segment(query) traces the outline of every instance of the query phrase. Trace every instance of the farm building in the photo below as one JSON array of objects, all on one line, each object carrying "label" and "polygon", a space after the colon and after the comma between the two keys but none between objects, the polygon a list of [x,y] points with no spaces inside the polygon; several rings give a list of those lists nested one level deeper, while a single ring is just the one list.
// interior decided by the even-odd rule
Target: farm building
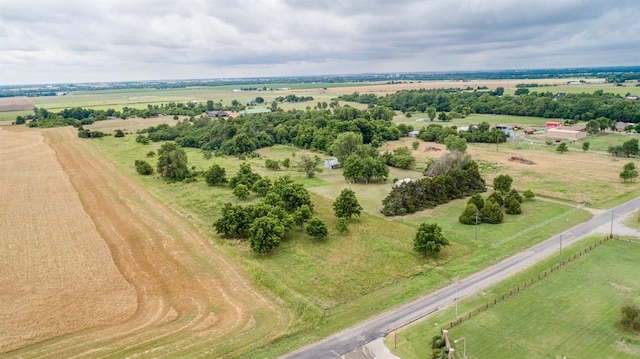
[{"label": "farm building", "polygon": [[560,122],[551,121],[547,121],[545,124],[546,129],[547,128],[550,128],[561,127],[563,124]]},{"label": "farm building", "polygon": [[513,125],[499,124],[494,127],[498,129],[499,129],[505,133],[508,137],[510,139],[514,139],[515,137],[515,133],[513,129]]},{"label": "farm building", "polygon": [[208,114],[209,117],[216,117],[214,118],[221,117],[227,117],[230,115],[225,111],[209,111]]},{"label": "farm building", "polygon": [[256,107],[243,110],[238,113],[241,115],[255,114],[262,113],[267,113],[272,111],[268,108],[258,106],[260,107]]},{"label": "farm building", "polygon": [[552,139],[560,139],[560,140],[564,139],[568,140],[575,141],[586,138],[588,134],[584,131],[577,130],[560,127],[561,128],[548,128],[546,132],[546,137]]},{"label": "farm building", "polygon": [[333,169],[337,169],[339,166],[339,162],[337,158],[335,157],[332,158],[324,160],[324,168]]},{"label": "farm building", "polygon": [[637,124],[632,123],[618,122],[616,124],[616,131],[619,132],[624,132],[629,126],[633,127]]}]

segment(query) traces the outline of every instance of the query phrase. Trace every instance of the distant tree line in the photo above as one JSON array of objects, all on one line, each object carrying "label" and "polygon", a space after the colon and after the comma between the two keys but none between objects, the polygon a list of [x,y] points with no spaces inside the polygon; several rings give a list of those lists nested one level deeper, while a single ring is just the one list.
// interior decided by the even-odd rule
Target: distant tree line
[{"label": "distant tree line", "polygon": [[350,95],[342,95],[337,99],[380,106],[384,106],[407,113],[416,112],[425,112],[432,107],[439,112],[454,112],[462,117],[469,113],[486,114],[496,114],[550,118],[559,118],[571,121],[587,121],[601,117],[613,119],[619,121],[636,123],[640,122],[640,101],[628,100],[623,96],[598,90],[592,93],[566,94],[559,95],[548,91],[544,92],[532,92],[524,91],[518,96],[502,96],[502,92],[497,89],[492,92],[486,91],[451,89],[419,89],[417,90],[404,90],[383,96],[377,96],[370,94],[360,94],[356,92]]}]

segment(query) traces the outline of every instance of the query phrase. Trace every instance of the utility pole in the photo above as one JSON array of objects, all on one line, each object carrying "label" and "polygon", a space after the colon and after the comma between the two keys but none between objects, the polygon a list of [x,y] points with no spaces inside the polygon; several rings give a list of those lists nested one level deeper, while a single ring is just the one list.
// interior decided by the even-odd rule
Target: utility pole
[{"label": "utility pole", "polygon": [[475,214],[475,219],[474,236],[474,240],[478,241],[477,240],[477,233],[478,217],[478,210]]},{"label": "utility pole", "polygon": [[612,210],[611,215],[611,221],[610,230],[610,234],[609,238],[613,238],[613,230],[614,214],[614,210]]},{"label": "utility pole", "polygon": [[561,233],[559,238],[560,248],[560,263],[562,263],[562,235]]},{"label": "utility pole", "polygon": [[458,317],[458,291],[459,275],[456,275],[453,279],[455,283],[456,294],[455,297],[455,318],[457,321]]}]

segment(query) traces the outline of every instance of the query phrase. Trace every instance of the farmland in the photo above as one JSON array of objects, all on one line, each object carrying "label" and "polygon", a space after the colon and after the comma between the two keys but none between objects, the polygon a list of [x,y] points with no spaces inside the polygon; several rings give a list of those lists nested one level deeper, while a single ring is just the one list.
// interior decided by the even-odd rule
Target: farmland
[{"label": "farmland", "polygon": [[[161,143],[143,145],[135,142],[135,130],[162,123],[177,123],[168,116],[158,118],[100,121],[86,128],[108,132],[121,129],[127,133],[125,138],[78,139],[72,128],[22,131],[0,128],[0,134],[16,140],[0,150],[8,160],[23,143],[39,143],[53,172],[66,179],[69,192],[63,198],[77,198],[70,205],[93,226],[88,247],[77,246],[67,251],[101,247],[101,259],[93,261],[117,289],[104,286],[124,302],[109,316],[90,318],[77,314],[76,324],[36,335],[18,334],[0,352],[23,348],[9,353],[18,357],[35,357],[48,352],[62,357],[98,352],[101,356],[146,355],[161,356],[272,357],[324,336],[449,283],[454,274],[469,274],[589,218],[591,212],[575,209],[575,203],[587,200],[596,208],[605,208],[640,194],[632,183],[621,183],[618,176],[623,164],[600,152],[610,144],[624,141],[633,135],[609,134],[592,138],[592,151],[583,153],[575,143],[565,155],[533,138],[507,144],[469,144],[468,151],[478,162],[488,184],[499,174],[510,174],[518,191],[532,189],[539,197],[523,204],[523,216],[508,216],[502,225],[463,226],[455,221],[465,207],[464,199],[400,218],[384,218],[380,213],[381,201],[389,192],[391,184],[348,184],[339,170],[326,170],[310,180],[295,167],[301,155],[316,155],[309,151],[281,145],[258,150],[259,157],[246,160],[258,174],[272,178],[288,174],[311,192],[317,215],[328,223],[330,234],[324,242],[314,241],[300,230],[294,231],[271,256],[256,256],[245,241],[222,239],[211,227],[223,202],[253,203],[255,196],[244,202],[234,197],[228,188],[209,187],[202,181],[187,183],[167,183],[156,176],[144,177],[135,174],[134,161],[141,158],[155,164],[155,158],[146,155],[158,149]],[[171,101],[226,101],[276,97],[279,92],[249,91],[234,94],[231,87],[168,90],[119,90],[88,92],[66,96],[34,99],[34,104],[52,109],[76,106],[98,108],[140,106]],[[416,227],[426,221],[438,222],[452,243],[438,258],[423,258],[412,253],[412,242]],[[292,92],[314,97],[314,102],[278,105],[284,109],[312,107],[319,101],[329,101],[342,91],[370,91],[380,94],[399,86],[384,84],[337,88],[326,84],[291,86]],[[352,223],[349,234],[338,234],[330,205],[344,187],[353,189],[366,212]],[[429,160],[444,153],[444,145],[422,142],[412,154],[417,160],[417,170],[392,169],[389,178],[418,178]],[[222,156],[205,159],[199,149],[186,148],[190,167],[200,172],[215,163],[225,168],[229,177],[237,171],[241,162],[235,157]],[[450,123],[458,125],[483,122],[540,125],[545,119],[507,116],[473,115]],[[38,241],[23,243],[20,252],[38,253],[50,262],[55,253],[40,250]],[[264,159],[287,159],[295,165],[275,172],[265,168]],[[381,152],[402,146],[410,147],[415,138],[384,143]],[[58,265],[66,281],[83,262]],[[30,237],[27,224],[19,226],[9,248],[18,245],[18,238]],[[63,235],[52,235],[47,248],[69,246]],[[1,332],[7,333],[22,321],[17,315],[14,322],[4,322]],[[41,188],[43,183],[15,182],[10,187]],[[23,256],[4,257],[2,265],[12,266]],[[27,166],[25,159],[15,158],[16,164],[3,160],[8,167]],[[415,120],[398,115],[394,122],[415,125]],[[528,165],[508,160],[517,155],[535,163]],[[3,298],[17,303],[20,296],[9,290]],[[517,82],[490,82],[491,86],[515,86]],[[33,204],[48,197],[35,191]],[[52,212],[55,202],[38,209]],[[3,181],[13,181],[13,172],[7,172]],[[25,309],[24,317],[40,314]],[[41,290],[56,291],[42,284]],[[548,220],[548,226],[535,227]],[[26,261],[21,268],[32,268]],[[47,175],[37,181],[49,181]]]},{"label": "farmland", "polygon": [[[610,241],[601,246],[546,278],[503,302],[456,326],[448,331],[451,339],[465,338],[467,358],[512,358],[516,357],[539,358],[559,357],[600,358],[606,357],[635,358],[640,352],[640,343],[635,335],[622,329],[619,323],[621,305],[637,302],[638,294],[637,282],[638,272],[637,258],[640,253],[640,246],[626,241]],[[404,358],[420,358],[431,351],[428,345],[431,337],[439,333],[439,327],[454,317],[453,308],[449,308],[417,324],[400,331],[396,352]],[[461,315],[481,306],[551,267],[558,258],[553,258],[459,303],[459,308]],[[569,254],[583,248],[592,242],[594,238],[581,241],[568,250]],[[462,341],[454,345],[459,354],[462,350]],[[388,345],[393,347],[392,338],[387,338]]]}]

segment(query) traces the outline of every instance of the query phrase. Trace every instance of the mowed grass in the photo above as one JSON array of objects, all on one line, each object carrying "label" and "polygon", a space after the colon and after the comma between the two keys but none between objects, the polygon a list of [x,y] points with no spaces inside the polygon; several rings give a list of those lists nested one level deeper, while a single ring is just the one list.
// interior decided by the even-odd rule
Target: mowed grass
[{"label": "mowed grass", "polygon": [[[456,221],[467,201],[460,200],[409,216],[386,218],[380,215],[381,201],[390,192],[391,184],[351,185],[366,211],[361,217],[353,220],[348,235],[337,234],[331,203],[343,188],[350,188],[339,170],[325,170],[310,180],[294,166],[301,156],[313,153],[282,145],[260,150],[261,158],[247,159],[254,171],[273,179],[286,174],[303,183],[311,192],[317,215],[328,223],[330,234],[325,241],[316,241],[299,230],[294,230],[270,256],[258,256],[251,251],[247,242],[220,238],[211,227],[223,202],[247,204],[257,200],[254,196],[245,201],[237,200],[226,187],[209,187],[202,181],[190,183],[168,183],[155,176],[144,177],[136,174],[133,164],[136,159],[147,160],[155,167],[156,157],[147,157],[148,152],[157,150],[161,144],[142,145],[135,142],[135,134],[122,138],[110,137],[86,141],[99,149],[133,178],[182,215],[190,219],[212,240],[212,244],[225,251],[245,267],[257,283],[268,288],[286,301],[298,319],[287,339],[254,354],[260,357],[272,357],[356,323],[387,309],[447,284],[452,276],[470,274],[525,247],[587,219],[590,215],[584,211],[572,211],[572,207],[559,203],[537,200],[524,204],[525,215],[514,217],[508,216],[505,224],[500,226],[478,225],[478,240],[474,239],[474,226],[463,226]],[[419,257],[412,250],[416,227],[423,222],[438,222],[452,243],[437,259]],[[190,167],[196,170],[205,170],[215,162],[227,169],[227,177],[233,176],[243,161],[233,157],[213,157],[207,161],[200,150],[186,149]],[[265,158],[280,159],[289,158],[294,168],[272,172],[264,167]],[[524,233],[524,229],[552,217],[559,217],[544,227]],[[402,174],[419,176],[419,172],[406,171]],[[131,132],[135,129],[133,125],[126,125]]]},{"label": "mowed grass", "polygon": [[[640,357],[640,337],[622,329],[619,324],[621,306],[630,303],[640,304],[640,291],[638,284],[640,269],[637,264],[637,259],[640,255],[640,245],[615,240],[608,242],[518,294],[449,330],[449,337],[453,340],[464,337],[466,342],[466,353],[468,358],[634,358]],[[427,357],[430,353],[429,342],[433,336],[440,333],[440,327],[445,325],[454,318],[454,308],[450,307],[414,325],[398,331],[399,340],[394,352],[406,359]],[[459,304],[460,317],[481,306],[543,272],[559,261],[555,256],[542,263],[478,294],[462,300]],[[600,238],[590,238],[580,242],[565,251],[566,255],[572,255]],[[460,355],[463,350],[463,342],[459,341],[454,346]],[[393,334],[386,338],[386,345],[393,348]]]}]

